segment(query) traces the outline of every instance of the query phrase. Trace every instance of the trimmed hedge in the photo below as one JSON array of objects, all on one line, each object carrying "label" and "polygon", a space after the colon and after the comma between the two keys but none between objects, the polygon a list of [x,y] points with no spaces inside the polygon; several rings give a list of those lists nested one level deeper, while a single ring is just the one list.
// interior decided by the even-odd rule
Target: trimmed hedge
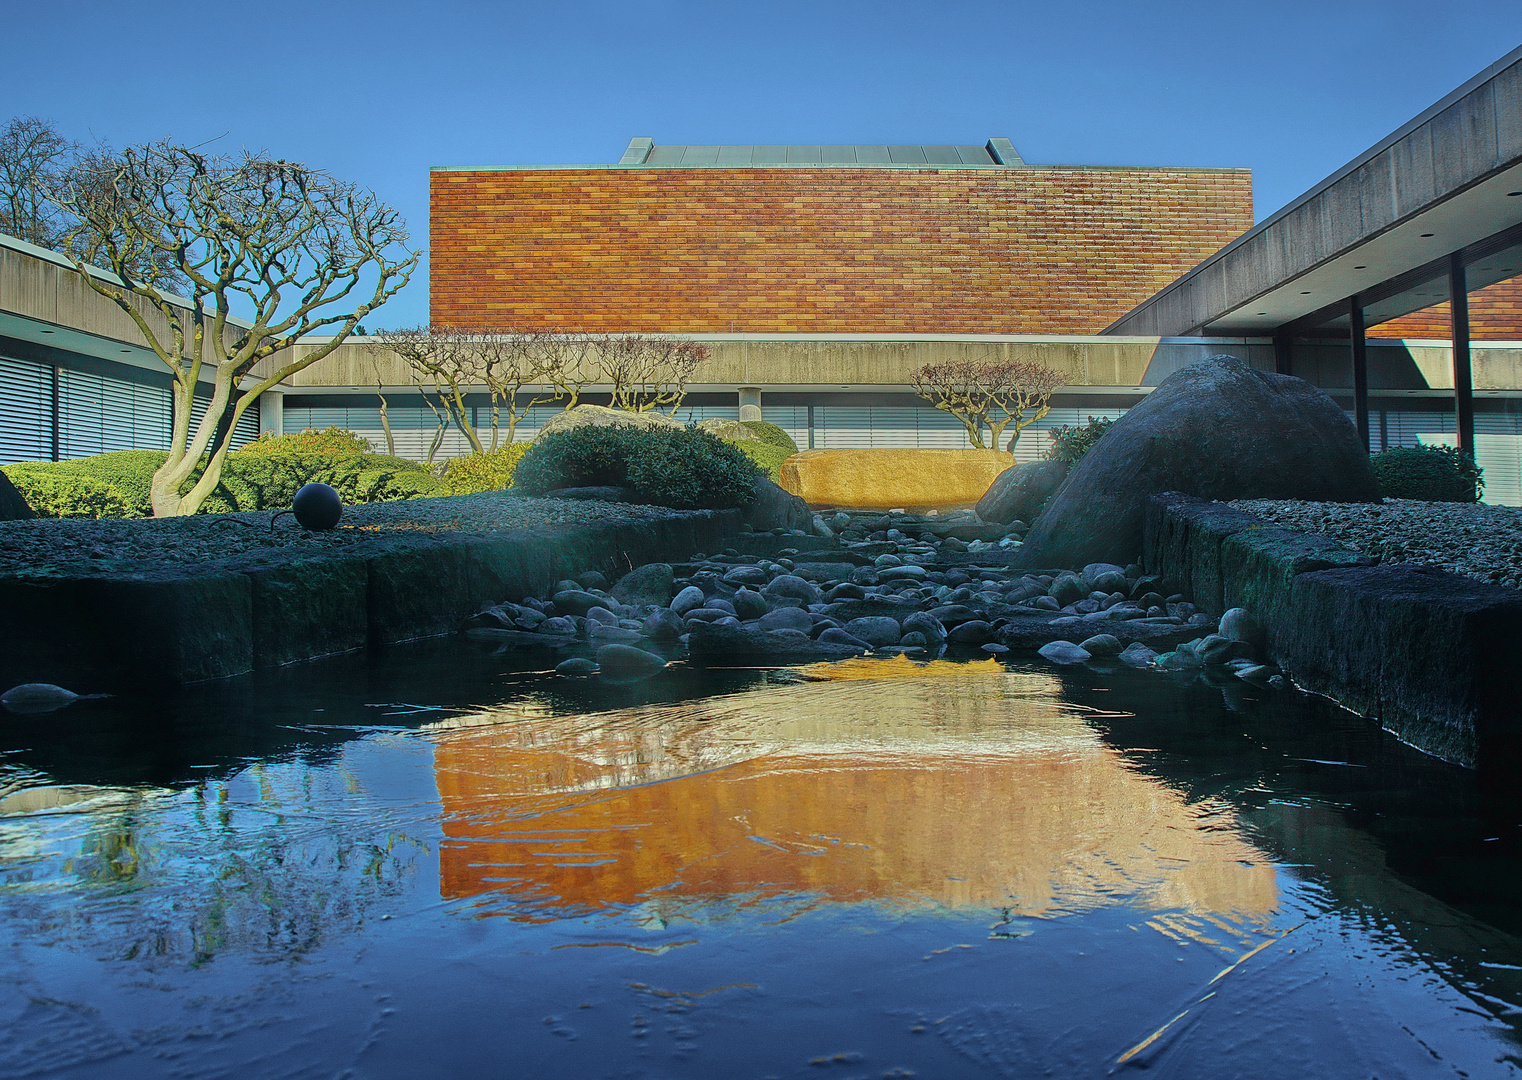
[{"label": "trimmed hedge", "polygon": [[1423,445],[1415,447],[1394,448],[1371,456],[1370,460],[1382,496],[1388,498],[1443,502],[1477,502],[1484,490],[1483,470],[1454,447]]},{"label": "trimmed hedge", "polygon": [[762,442],[746,441],[732,444],[755,463],[773,483],[780,483],[780,464],[797,452],[795,449]]},{"label": "trimmed hedge", "polygon": [[786,448],[790,454],[799,452],[797,444],[787,432],[779,426],[765,421],[739,421],[740,424],[758,436],[764,444],[779,448]]},{"label": "trimmed hedge", "polygon": [[638,501],[681,509],[728,508],[741,505],[753,498],[759,469],[740,449],[696,428],[643,430],[620,426],[588,426],[549,434],[534,442],[518,464],[514,487],[534,496],[564,487],[627,486]]},{"label": "trimmed hedge", "polygon": [[[348,505],[454,493],[448,484],[434,477],[418,462],[370,453],[367,441],[351,432],[331,428],[276,437],[265,436],[226,456],[218,485],[198,511],[204,513],[269,510],[288,507],[296,491],[306,482],[322,482],[334,487]],[[5,472],[37,515],[52,517],[152,517],[150,489],[152,475],[168,457],[166,451],[136,450],[115,452],[59,462],[31,462],[5,466]],[[463,477],[457,485],[463,490],[468,486]]]},{"label": "trimmed hedge", "polygon": [[518,464],[531,446],[529,442],[515,442],[500,446],[495,450],[448,459],[441,478],[443,493],[453,495],[505,489],[513,485]]}]

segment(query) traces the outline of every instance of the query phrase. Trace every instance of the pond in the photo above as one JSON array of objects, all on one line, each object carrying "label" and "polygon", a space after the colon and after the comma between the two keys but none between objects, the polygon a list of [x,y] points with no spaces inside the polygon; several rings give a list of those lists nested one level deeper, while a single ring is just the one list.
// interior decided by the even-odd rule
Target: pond
[{"label": "pond", "polygon": [[1522,885],[1517,804],[1323,700],[1228,679],[1014,663],[863,659],[815,669],[701,672],[677,665],[648,683],[616,688],[555,678],[545,657],[496,655],[452,637],[157,696],[81,702],[57,714],[0,717],[0,946],[0,1076],[79,1077],[1096,1077],[1143,1069],[1174,1078],[1512,1076],[1522,1062]]}]

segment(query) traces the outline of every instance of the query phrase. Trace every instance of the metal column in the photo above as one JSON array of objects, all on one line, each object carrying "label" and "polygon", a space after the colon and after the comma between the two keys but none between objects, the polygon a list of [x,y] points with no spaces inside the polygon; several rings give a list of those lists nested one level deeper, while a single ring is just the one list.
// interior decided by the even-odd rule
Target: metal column
[{"label": "metal column", "polygon": [[1286,375],[1292,374],[1291,338],[1285,336],[1276,336],[1273,340],[1276,373]]},{"label": "metal column", "polygon": [[1470,342],[1470,332],[1466,272],[1460,255],[1456,252],[1450,256],[1449,271],[1453,379],[1454,383],[1458,450],[1472,460],[1474,456],[1474,418]]},{"label": "metal column", "polygon": [[1355,295],[1349,300],[1350,334],[1353,376],[1355,422],[1361,444],[1367,453],[1370,443],[1370,432],[1366,338],[1363,308],[1360,297]]}]

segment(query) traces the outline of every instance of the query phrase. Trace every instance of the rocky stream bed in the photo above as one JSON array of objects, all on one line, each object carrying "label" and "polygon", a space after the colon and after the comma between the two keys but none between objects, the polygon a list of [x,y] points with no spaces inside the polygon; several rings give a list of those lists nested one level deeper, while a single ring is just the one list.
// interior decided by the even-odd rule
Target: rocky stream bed
[{"label": "rocky stream bed", "polygon": [[1240,611],[1216,621],[1141,567],[1098,563],[1072,568],[1015,568],[1023,525],[986,525],[970,513],[929,515],[840,512],[824,523],[836,536],[823,548],[817,538],[784,533],[736,538],[736,547],[675,564],[655,563],[637,567],[613,584],[596,571],[558,582],[543,595],[506,598],[485,607],[461,627],[467,635],[509,648],[596,649],[596,662],[578,655],[559,664],[562,674],[634,679],[660,669],[674,653],[699,666],[789,665],[878,653],[918,657],[1034,653],[1062,665],[1109,657],[1138,667],[1191,668],[1218,664],[1249,678],[1277,678],[1275,669],[1257,663],[1251,643],[1255,630]]}]

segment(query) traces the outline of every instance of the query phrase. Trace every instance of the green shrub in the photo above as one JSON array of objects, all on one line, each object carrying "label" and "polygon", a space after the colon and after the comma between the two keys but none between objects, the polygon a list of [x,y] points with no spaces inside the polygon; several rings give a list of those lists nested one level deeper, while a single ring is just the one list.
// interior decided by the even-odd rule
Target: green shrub
[{"label": "green shrub", "polygon": [[1395,448],[1373,455],[1370,459],[1382,496],[1388,498],[1441,502],[1478,502],[1484,488],[1482,469],[1452,446],[1424,446]]},{"label": "green shrub", "polygon": [[798,451],[789,448],[762,442],[747,441],[732,444],[755,463],[773,483],[780,483],[780,464]]},{"label": "green shrub", "polygon": [[28,505],[38,517],[59,518],[92,518],[142,516],[129,513],[129,508],[119,491],[109,484],[82,472],[62,470],[50,463],[20,463],[6,467],[4,471]]},{"label": "green shrub", "polygon": [[775,447],[788,449],[789,453],[797,453],[799,449],[796,443],[786,431],[777,425],[764,421],[740,421],[741,425],[757,435],[764,444]]},{"label": "green shrub", "polygon": [[734,446],[695,428],[642,430],[633,428],[589,426],[553,433],[534,443],[518,464],[515,487],[532,495],[563,487],[611,485],[628,487],[639,501],[678,508],[721,508],[738,506],[753,497],[758,470],[749,458]]},{"label": "green shrub", "polygon": [[464,494],[505,489],[512,486],[518,463],[532,444],[525,442],[516,442],[500,446],[495,450],[448,459],[441,480],[443,492],[449,494]]},{"label": "green shrub", "polygon": [[287,456],[294,454],[321,454],[347,457],[371,453],[373,448],[367,440],[351,431],[333,426],[320,431],[312,429],[276,436],[267,432],[235,451],[241,455],[264,455]]},{"label": "green shrub", "polygon": [[1047,459],[1060,461],[1070,466],[1076,465],[1113,425],[1115,421],[1090,416],[1086,424],[1073,426],[1062,425],[1049,431],[1052,446],[1045,455]]}]

